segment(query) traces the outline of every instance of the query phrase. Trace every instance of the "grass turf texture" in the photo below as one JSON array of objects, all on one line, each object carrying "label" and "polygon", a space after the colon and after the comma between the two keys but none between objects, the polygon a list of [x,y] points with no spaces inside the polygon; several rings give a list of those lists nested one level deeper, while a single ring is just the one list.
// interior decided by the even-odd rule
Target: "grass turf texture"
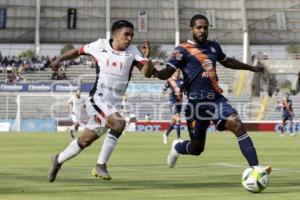
[{"label": "grass turf texture", "polygon": [[[50,157],[56,152],[63,150],[71,140],[69,134],[57,133],[0,133],[0,200],[73,200],[92,199],[115,200],[145,200],[149,199],[178,200],[186,199],[191,200],[201,199],[226,200],[271,199],[269,200],[298,199],[300,195],[300,151],[299,147],[300,136],[282,138],[277,134],[269,133],[265,134],[257,133],[250,133],[255,144],[261,163],[270,165],[274,168],[268,188],[260,194],[253,194],[244,190],[241,184],[241,174],[246,167],[246,161],[241,154],[235,137],[231,134],[208,134],[205,152],[200,157],[186,156],[181,156],[174,169],[169,169],[166,164],[166,157],[170,149],[171,141],[176,134],[172,134],[168,145],[162,144],[162,133],[128,133],[121,138],[108,166],[113,179],[109,181],[100,180],[89,175],[95,164],[103,138],[96,142],[77,157],[65,163],[54,183],[48,183],[46,178],[50,163]],[[183,137],[187,137],[186,132]]]}]

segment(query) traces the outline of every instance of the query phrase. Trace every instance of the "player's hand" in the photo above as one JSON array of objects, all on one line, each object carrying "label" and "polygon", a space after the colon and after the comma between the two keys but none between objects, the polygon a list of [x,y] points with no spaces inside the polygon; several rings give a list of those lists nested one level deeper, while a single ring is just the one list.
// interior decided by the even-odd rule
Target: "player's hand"
[{"label": "player's hand", "polygon": [[60,67],[61,66],[60,62],[61,62],[59,58],[56,58],[55,60],[51,62],[50,66],[53,71],[57,71]]},{"label": "player's hand", "polygon": [[253,66],[252,70],[250,71],[257,72],[262,72],[263,74],[264,70],[264,67],[258,66]]},{"label": "player's hand", "polygon": [[142,46],[142,52],[144,56],[144,57],[149,58],[151,53],[150,48],[151,48],[150,43],[148,40],[145,40]]}]

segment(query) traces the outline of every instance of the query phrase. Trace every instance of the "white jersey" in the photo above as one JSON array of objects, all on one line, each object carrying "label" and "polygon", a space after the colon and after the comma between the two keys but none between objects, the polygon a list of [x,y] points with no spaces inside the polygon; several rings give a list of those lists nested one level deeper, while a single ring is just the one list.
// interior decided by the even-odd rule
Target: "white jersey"
[{"label": "white jersey", "polygon": [[94,98],[95,101],[99,101],[108,102],[112,105],[121,105],[122,98],[126,90],[131,76],[132,68],[136,63],[134,62],[139,62],[143,63],[145,60],[142,56],[139,50],[133,46],[129,46],[125,51],[119,51],[112,49],[109,40],[105,39],[100,39],[96,41],[86,45],[80,48],[80,54],[87,54],[92,55],[95,59],[97,63],[97,73],[98,75],[94,87],[90,93],[90,96]]},{"label": "white jersey", "polygon": [[86,99],[84,97],[80,96],[80,98],[76,98],[78,97],[76,95],[72,95],[68,101],[68,103],[71,103],[72,105],[72,112],[76,114],[80,115],[84,109],[84,107]]}]

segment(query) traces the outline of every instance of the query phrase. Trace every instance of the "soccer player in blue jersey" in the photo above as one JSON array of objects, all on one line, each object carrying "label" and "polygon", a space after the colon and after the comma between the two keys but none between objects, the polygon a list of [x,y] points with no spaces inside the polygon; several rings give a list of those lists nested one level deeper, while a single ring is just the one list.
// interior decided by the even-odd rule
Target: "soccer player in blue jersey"
[{"label": "soccer player in blue jersey", "polygon": [[295,132],[294,134],[293,131],[293,118],[294,114],[292,106],[292,101],[293,100],[289,99],[289,93],[286,93],[282,101],[279,105],[281,108],[282,106],[282,121],[281,136],[284,137],[284,131],[286,124],[287,126],[287,121],[289,121],[289,127],[290,135],[292,136],[296,136]]},{"label": "soccer player in blue jersey", "polygon": [[162,92],[166,92],[169,88],[169,101],[171,113],[173,114],[170,124],[167,130],[164,134],[163,137],[163,141],[166,145],[168,141],[168,137],[173,129],[175,128],[176,129],[177,139],[180,139],[180,122],[181,124],[180,114],[182,107],[183,93],[182,89],[183,85],[183,80],[180,76],[180,71],[179,69],[174,72],[174,73],[171,78],[168,79],[165,84]]},{"label": "soccer player in blue jersey", "polygon": [[[222,89],[218,84],[218,79],[216,71],[216,62],[218,62],[227,68],[238,70],[249,70],[255,72],[263,72],[264,68],[256,66],[252,66],[241,62],[233,58],[227,57],[223,52],[219,44],[214,41],[207,40],[209,23],[208,19],[203,15],[198,14],[192,17],[190,21],[190,30],[193,40],[189,40],[181,44],[175,48],[169,61],[166,68],[159,70],[154,70],[153,75],[158,78],[164,80],[168,79],[178,68],[182,70],[184,81],[184,86],[187,93],[188,102],[185,108],[185,114],[187,122],[190,140],[174,140],[172,147],[167,159],[169,168],[174,168],[179,155],[192,155],[199,156],[204,150],[206,138],[206,131],[212,120],[216,127],[220,131],[229,130],[235,134],[241,151],[250,166],[257,166],[259,163],[254,145],[235,109],[231,106],[226,98],[222,94]],[[271,171],[271,167],[268,166],[264,168],[269,174]]]}]

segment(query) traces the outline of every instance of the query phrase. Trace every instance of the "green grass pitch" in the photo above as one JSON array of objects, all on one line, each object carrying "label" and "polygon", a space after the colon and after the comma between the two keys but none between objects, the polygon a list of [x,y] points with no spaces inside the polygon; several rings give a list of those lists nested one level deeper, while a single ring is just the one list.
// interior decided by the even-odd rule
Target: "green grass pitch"
[{"label": "green grass pitch", "polygon": [[[271,165],[273,169],[268,188],[260,194],[252,194],[243,189],[241,183],[241,174],[247,165],[239,150],[236,139],[231,133],[208,134],[205,152],[200,156],[196,157],[188,156],[181,156],[175,168],[169,169],[166,165],[166,158],[171,144],[166,145],[162,144],[162,133],[128,133],[121,137],[108,166],[113,179],[109,181],[100,180],[89,175],[95,164],[103,138],[96,142],[77,157],[65,163],[62,168],[55,183],[48,183],[46,178],[50,163],[50,157],[56,152],[63,150],[69,143],[71,139],[67,133],[0,133],[0,200],[95,200],[183,200],[250,200],[254,199],[267,200],[299,199],[300,195],[300,135],[293,137],[288,136],[281,138],[278,134],[268,133],[250,133],[255,144],[261,163]],[[175,137],[173,132],[170,141]],[[185,132],[182,137],[188,137]]]}]

